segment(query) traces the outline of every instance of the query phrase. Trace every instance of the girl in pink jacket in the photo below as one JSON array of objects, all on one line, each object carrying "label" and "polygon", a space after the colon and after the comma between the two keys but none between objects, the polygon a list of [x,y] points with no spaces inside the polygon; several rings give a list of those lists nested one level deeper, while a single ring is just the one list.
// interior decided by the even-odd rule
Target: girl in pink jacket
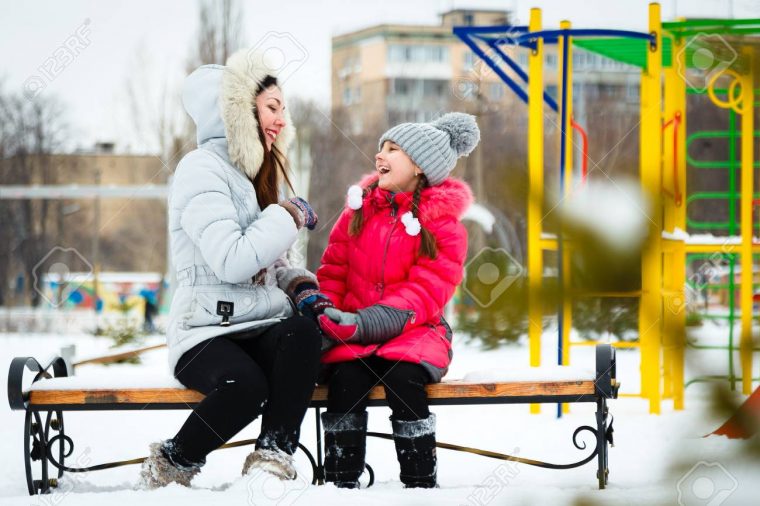
[{"label": "girl in pink jacket", "polygon": [[322,296],[320,326],[333,345],[323,354],[323,362],[330,365],[328,408],[321,418],[325,428],[326,459],[325,464],[326,479],[343,488],[356,488],[364,466],[366,441],[368,393],[376,384],[383,384],[392,413],[391,420],[402,482],[408,487],[436,487],[435,417],[428,408],[425,384],[440,381],[450,365],[452,333],[442,313],[462,278],[467,249],[467,232],[459,220],[473,200],[468,184],[448,176],[459,157],[470,154],[481,136],[473,115],[450,113],[431,123],[403,123],[392,128],[380,137],[375,173],[349,189],[347,206],[332,231],[317,274]]}]

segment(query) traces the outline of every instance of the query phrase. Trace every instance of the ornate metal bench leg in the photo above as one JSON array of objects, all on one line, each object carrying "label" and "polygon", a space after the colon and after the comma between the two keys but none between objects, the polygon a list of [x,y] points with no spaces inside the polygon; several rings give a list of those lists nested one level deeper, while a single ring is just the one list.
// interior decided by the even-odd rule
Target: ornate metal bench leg
[{"label": "ornate metal bench leg", "polygon": [[609,436],[606,422],[608,411],[605,398],[601,397],[597,402],[596,420],[597,422],[597,449],[598,465],[597,476],[599,485],[599,489],[604,489],[608,481],[608,476],[609,472],[608,465],[608,438]]},{"label": "ornate metal bench leg", "polygon": [[37,489],[32,472],[32,461],[39,459],[39,444],[38,431],[41,430],[37,424],[32,422],[32,411],[27,410],[25,414],[24,429],[24,457],[25,473],[29,495],[36,495]]},{"label": "ornate metal bench leg", "polygon": [[[62,411],[47,412],[45,427],[46,456],[58,469],[58,477],[49,479],[49,485],[52,487],[58,487],[58,480],[64,475],[65,458],[70,455],[65,452],[65,439],[63,416]],[[57,440],[59,447],[57,463],[54,456],[52,458],[53,450],[53,445]],[[56,436],[51,438],[50,429],[57,432]],[[69,450],[73,452],[73,444]]]},{"label": "ornate metal bench leg", "polygon": [[[39,412],[27,410],[25,418],[24,436],[25,470],[29,495],[35,495],[39,493],[48,493],[50,486],[48,475],[47,447],[46,432]],[[32,470],[32,466],[35,461],[40,461],[40,479],[34,479],[34,474]]]},{"label": "ornate metal bench leg", "polygon": [[[54,377],[64,377],[68,375],[68,369],[64,360],[60,357],[56,357],[43,368],[33,357],[17,357],[12,360],[9,370],[8,379],[8,401],[12,410],[25,410],[24,433],[24,448],[25,472],[29,494],[48,493],[51,487],[57,486],[57,480],[48,478],[48,465],[50,446],[48,437],[50,428],[57,431],[63,437],[62,415],[60,411],[56,412],[56,419],[52,418],[52,413],[46,413],[45,423],[43,427],[41,413],[28,407],[28,399],[23,387],[24,372],[28,371],[36,373],[32,383],[44,379]],[[33,462],[40,460],[41,479],[35,480],[32,470]],[[59,478],[63,471],[59,468]]]},{"label": "ornate metal bench leg", "polygon": [[374,471],[370,465],[365,463],[365,470],[367,471],[369,478],[368,484],[367,484],[366,488],[370,488],[374,483]]},{"label": "ornate metal bench leg", "polygon": [[[64,435],[62,411],[50,412],[38,412],[30,409],[26,411],[24,426],[24,447],[25,469],[28,491],[30,495],[50,493],[51,489],[58,486],[58,481],[63,475],[64,458],[69,455],[65,452],[64,443],[61,439]],[[60,446],[57,463],[51,453],[53,451],[52,447],[57,440]],[[35,480],[32,465],[39,460],[40,478]],[[58,468],[57,477],[50,477],[50,461]],[[59,434],[51,438],[51,429]],[[43,416],[45,421],[43,426]]]},{"label": "ornate metal bench leg", "polygon": [[321,411],[319,407],[315,407],[316,431],[317,457],[317,467],[315,471],[315,480],[317,485],[324,485],[324,467],[323,462],[322,439],[321,416]]}]

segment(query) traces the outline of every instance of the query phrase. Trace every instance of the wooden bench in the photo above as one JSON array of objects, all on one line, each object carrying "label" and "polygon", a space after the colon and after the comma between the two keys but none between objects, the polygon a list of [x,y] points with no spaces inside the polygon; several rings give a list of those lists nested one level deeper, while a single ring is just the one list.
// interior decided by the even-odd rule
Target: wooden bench
[{"label": "wooden bench", "polygon": [[[24,450],[26,478],[30,495],[48,492],[57,485],[57,479],[50,477],[48,464],[58,469],[58,479],[66,472],[78,472],[116,467],[108,464],[84,468],[72,468],[65,465],[65,458],[73,453],[73,441],[64,431],[63,412],[68,411],[193,409],[204,397],[198,392],[178,387],[102,388],[92,387],[82,388],[77,377],[69,377],[64,359],[57,357],[44,367],[32,357],[17,357],[11,363],[8,381],[8,396],[11,409],[25,411],[24,432]],[[578,443],[577,436],[585,430],[594,434],[596,444],[592,452],[581,460],[570,464],[553,464],[481,450],[465,448],[438,442],[439,447],[469,451],[491,457],[552,469],[567,469],[582,466],[596,458],[599,489],[604,488],[608,481],[608,444],[612,444],[612,424],[607,424],[608,414],[607,400],[617,398],[619,385],[616,379],[615,349],[608,345],[597,345],[596,350],[596,371],[594,377],[581,377],[574,379],[543,381],[474,382],[452,380],[426,386],[430,405],[474,405],[530,403],[596,403],[596,426],[583,425],[574,431],[572,441],[577,449],[583,450],[587,447]],[[313,484],[323,484],[323,475],[320,412],[327,404],[327,388],[319,385],[314,392],[310,407],[316,410],[317,459],[304,447],[299,445],[308,457],[313,469]],[[383,387],[375,387],[370,393],[370,406],[386,406]],[[24,390],[22,386],[26,370],[35,374],[31,386]],[[35,479],[32,466],[39,461],[39,478]],[[367,435],[391,439],[388,434],[370,433]],[[139,463],[143,459],[134,459],[117,465]],[[237,446],[255,441],[251,440],[227,445]],[[368,465],[371,486],[374,475]],[[57,442],[58,452],[53,448]]]}]

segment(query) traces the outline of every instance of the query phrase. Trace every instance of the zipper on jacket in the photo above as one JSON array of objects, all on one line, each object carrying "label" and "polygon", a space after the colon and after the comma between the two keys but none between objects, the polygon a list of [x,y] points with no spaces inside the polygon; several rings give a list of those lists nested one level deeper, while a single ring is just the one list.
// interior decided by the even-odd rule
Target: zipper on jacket
[{"label": "zipper on jacket", "polygon": [[382,298],[384,291],[385,286],[384,281],[384,275],[388,250],[393,231],[398,220],[398,217],[396,217],[396,207],[395,202],[391,199],[391,214],[394,218],[391,224],[391,228],[387,238],[384,250],[383,257],[381,273],[381,280],[377,287],[377,288],[380,293],[380,297]]}]

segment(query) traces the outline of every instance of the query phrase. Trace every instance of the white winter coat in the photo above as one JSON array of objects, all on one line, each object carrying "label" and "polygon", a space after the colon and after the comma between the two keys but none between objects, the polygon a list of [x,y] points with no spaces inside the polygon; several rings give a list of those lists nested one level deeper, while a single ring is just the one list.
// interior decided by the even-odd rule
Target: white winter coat
[{"label": "white winter coat", "polygon": [[[264,150],[258,136],[256,119],[251,109],[257,85],[267,71],[249,54],[235,54],[225,65],[204,65],[186,78],[183,94],[184,107],[196,124],[198,148],[187,154],[179,163],[170,188],[168,218],[172,263],[176,270],[177,286],[171,305],[167,335],[170,365],[172,373],[181,355],[197,344],[217,336],[250,329],[262,330],[296,313],[294,305],[286,292],[294,281],[314,277],[309,271],[289,267],[286,254],[296,239],[297,229],[294,220],[284,208],[274,203],[260,210],[251,180],[261,166]],[[284,153],[295,134],[288,120],[275,145]],[[229,326],[221,326],[222,316],[216,314],[219,301],[233,302],[233,311]],[[255,338],[256,331],[245,334]]]}]

